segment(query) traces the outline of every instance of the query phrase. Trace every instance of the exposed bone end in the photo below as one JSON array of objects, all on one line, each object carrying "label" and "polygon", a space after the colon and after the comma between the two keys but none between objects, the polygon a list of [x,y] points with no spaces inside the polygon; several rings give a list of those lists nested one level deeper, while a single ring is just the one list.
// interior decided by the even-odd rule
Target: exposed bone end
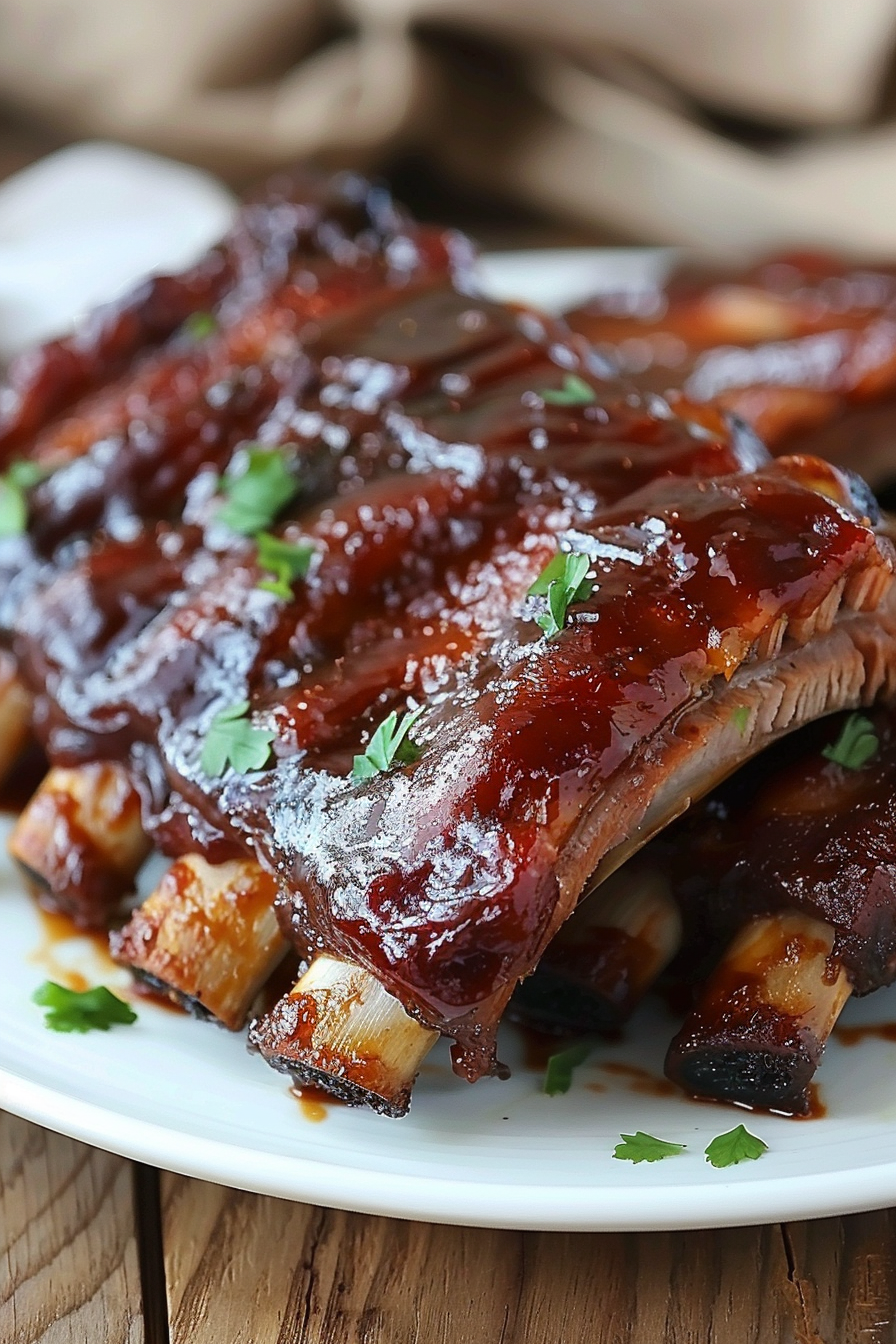
[{"label": "exposed bone end", "polygon": [[110,946],[115,959],[129,966],[138,978],[196,1015],[215,1019],[234,1031],[243,1026],[255,995],[289,950],[279,930],[273,906],[277,890],[275,880],[252,861],[233,861],[213,866],[197,855],[189,855],[173,863],[153,892],[120,931],[110,934]]},{"label": "exposed bone end", "polygon": [[666,878],[656,868],[634,861],[610,877],[598,890],[585,899],[558,933],[533,974],[519,985],[513,1003],[513,1014],[541,1030],[563,1032],[601,1032],[618,1028],[630,1015],[644,994],[679,949],[682,919]]},{"label": "exposed bone end", "polygon": [[407,1113],[413,1084],[423,1060],[438,1038],[438,1033],[416,1022],[368,971],[322,954],[271,1012],[250,1024],[250,1041],[273,1067],[294,1075],[299,1083],[317,1085],[349,1105],[365,1105],[394,1118]]},{"label": "exposed bone end", "polygon": [[17,676],[15,661],[7,651],[0,651],[0,779],[4,779],[10,772],[17,759],[21,754],[29,738],[32,707],[32,697]]},{"label": "exposed bone end", "polygon": [[832,955],[834,932],[831,926],[800,913],[756,918],[737,936],[706,986],[697,1005],[670,1046],[666,1061],[666,1074],[688,1093],[798,1114],[808,1111],[808,1088],[834,1025],[851,992],[851,985],[837,957]]},{"label": "exposed bone end", "polygon": [[69,914],[80,926],[103,927],[124,896],[132,890],[136,873],[150,849],[142,827],[139,799],[123,769],[111,763],[95,763],[71,769],[51,768],[18,820],[9,841],[9,851],[31,881],[42,904]]}]

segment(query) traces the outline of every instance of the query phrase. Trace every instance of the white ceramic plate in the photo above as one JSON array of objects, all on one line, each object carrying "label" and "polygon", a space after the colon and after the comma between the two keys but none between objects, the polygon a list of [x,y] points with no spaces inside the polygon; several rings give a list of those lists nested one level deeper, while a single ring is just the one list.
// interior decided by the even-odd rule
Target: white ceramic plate
[{"label": "white ceramic plate", "polygon": [[[697,1227],[827,1215],[896,1203],[896,1045],[873,1039],[849,1048],[833,1040],[820,1073],[827,1117],[799,1123],[698,1104],[673,1094],[657,1095],[664,1051],[676,1024],[658,1003],[644,1006],[621,1044],[598,1047],[566,1096],[547,1097],[540,1090],[541,1072],[520,1066],[507,1083],[487,1080],[471,1088],[450,1074],[446,1051],[436,1052],[420,1077],[410,1116],[400,1121],[329,1106],[322,1121],[312,1121],[290,1094],[286,1080],[246,1053],[242,1038],[147,1004],[138,1004],[139,1023],[104,1034],[61,1036],[46,1030],[30,996],[37,983],[72,970],[127,993],[128,977],[108,964],[87,941],[49,944],[36,911],[7,861],[0,859],[0,1106],[51,1128],[148,1163],[235,1186],[332,1206],[421,1219],[493,1226],[611,1230]],[[491,258],[484,271],[497,292],[542,302],[562,292],[563,303],[618,276],[620,266],[652,268],[662,263],[656,253],[566,252]],[[708,1140],[743,1120],[770,1145],[762,1160],[717,1172],[702,1157]],[[684,1154],[653,1165],[632,1166],[611,1156],[620,1134],[639,1129],[688,1145]],[[896,991],[848,1007],[847,1023],[896,1021]],[[508,1029],[500,1053],[513,1066],[520,1064],[520,1040]],[[101,274],[109,236],[107,219],[91,269]],[[62,233],[53,242],[61,266],[67,241]],[[0,244],[4,220],[0,197]]]}]

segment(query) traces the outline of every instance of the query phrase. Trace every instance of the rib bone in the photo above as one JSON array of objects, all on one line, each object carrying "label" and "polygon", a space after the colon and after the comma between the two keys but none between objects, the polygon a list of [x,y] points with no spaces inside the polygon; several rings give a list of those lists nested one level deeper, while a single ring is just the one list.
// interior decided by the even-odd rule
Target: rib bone
[{"label": "rib bone", "polygon": [[109,936],[114,958],[131,967],[138,978],[199,1016],[212,1017],[234,1031],[243,1026],[253,998],[289,949],[278,928],[273,906],[277,884],[252,861],[236,860],[212,866],[196,854],[177,860],[167,871],[156,890],[139,906],[124,929]]},{"label": "rib bone", "polygon": [[52,767],[18,820],[9,841],[9,851],[32,882],[42,903],[71,915],[75,922],[86,927],[104,927],[124,896],[132,890],[135,876],[150,848],[142,828],[139,799],[123,769],[113,763],[98,763],[71,768]]}]

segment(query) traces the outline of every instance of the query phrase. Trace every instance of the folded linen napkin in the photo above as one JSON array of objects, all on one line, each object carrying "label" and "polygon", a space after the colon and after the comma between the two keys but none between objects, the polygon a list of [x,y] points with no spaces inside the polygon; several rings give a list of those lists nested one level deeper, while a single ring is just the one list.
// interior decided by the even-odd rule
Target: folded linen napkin
[{"label": "folded linen napkin", "polygon": [[[212,168],[235,181],[299,157],[374,166],[404,143],[422,148],[469,182],[487,184],[571,218],[606,225],[639,240],[691,244],[728,252],[807,241],[872,254],[896,254],[896,115],[886,116],[896,25],[892,0],[702,0],[314,0],[0,0],[0,101],[66,136],[111,135]],[[468,81],[458,55],[458,38],[511,53],[516,78]]]}]

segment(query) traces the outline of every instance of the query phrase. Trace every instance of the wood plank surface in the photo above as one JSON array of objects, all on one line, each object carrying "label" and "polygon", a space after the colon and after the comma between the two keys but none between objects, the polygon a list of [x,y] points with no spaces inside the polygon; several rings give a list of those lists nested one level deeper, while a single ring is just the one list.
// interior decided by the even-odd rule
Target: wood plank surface
[{"label": "wood plank surface", "polygon": [[[896,1212],[883,1212],[802,1224],[679,1234],[538,1234],[441,1227],[321,1210],[163,1174],[162,1223],[171,1344],[569,1344],[890,1344],[896,1337]],[[144,1334],[131,1164],[0,1114],[0,1341],[7,1344],[152,1344],[167,1337],[163,1282],[155,1282]],[[145,1171],[138,1214],[145,1256],[154,1236],[155,1173]]]},{"label": "wood plank surface", "polygon": [[0,1112],[0,1341],[9,1344],[144,1344],[138,1257],[134,1229],[134,1209],[131,1165],[123,1160],[43,1130]]},{"label": "wood plank surface", "polygon": [[650,1344],[883,1344],[894,1339],[894,1253],[896,1221],[891,1213],[760,1228],[662,1234],[536,1234],[439,1227],[319,1210],[233,1191],[173,1176],[163,1176],[163,1216],[172,1344],[419,1344]]}]

